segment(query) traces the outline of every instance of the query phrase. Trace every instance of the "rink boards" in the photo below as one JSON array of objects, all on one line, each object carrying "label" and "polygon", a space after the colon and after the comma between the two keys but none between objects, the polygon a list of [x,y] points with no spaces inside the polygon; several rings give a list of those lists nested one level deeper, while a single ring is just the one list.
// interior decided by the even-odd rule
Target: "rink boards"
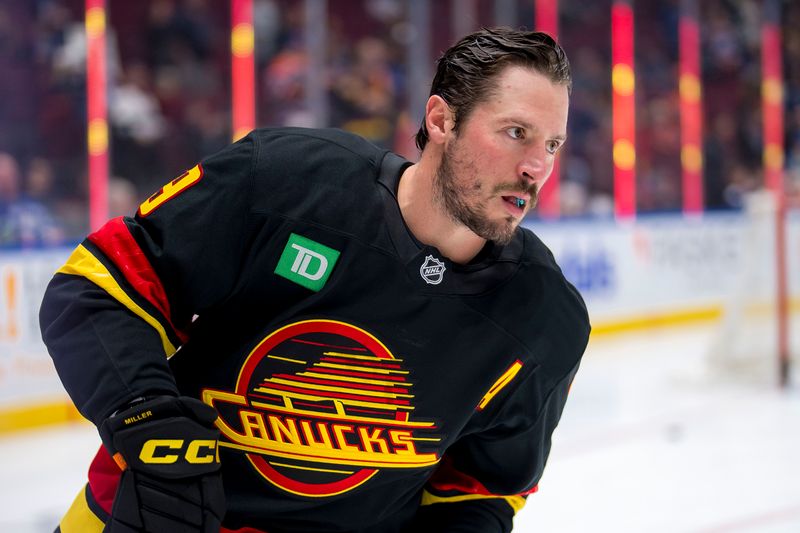
[{"label": "rink boards", "polygon": [[[775,230],[770,218],[755,221],[738,213],[706,214],[702,219],[687,219],[677,215],[648,216],[624,223],[597,219],[530,223],[529,227],[550,247],[566,275],[579,289],[587,303],[596,335],[663,324],[717,320],[732,306],[770,301],[775,295]],[[69,254],[71,247],[43,250],[0,250],[0,433],[24,427],[74,419],[79,416],[70,406],[40,338],[38,323],[38,309],[47,282]],[[793,213],[788,217],[787,242],[789,283],[792,307],[797,311],[800,294],[800,214]]]}]

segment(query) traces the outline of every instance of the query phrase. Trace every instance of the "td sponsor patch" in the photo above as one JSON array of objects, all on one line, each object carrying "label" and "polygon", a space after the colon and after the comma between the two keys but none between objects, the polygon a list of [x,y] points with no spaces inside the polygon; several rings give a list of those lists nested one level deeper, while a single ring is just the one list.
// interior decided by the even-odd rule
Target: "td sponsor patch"
[{"label": "td sponsor patch", "polygon": [[329,277],[341,253],[336,250],[299,235],[291,233],[277,265],[275,273],[291,281],[316,292],[322,289]]}]

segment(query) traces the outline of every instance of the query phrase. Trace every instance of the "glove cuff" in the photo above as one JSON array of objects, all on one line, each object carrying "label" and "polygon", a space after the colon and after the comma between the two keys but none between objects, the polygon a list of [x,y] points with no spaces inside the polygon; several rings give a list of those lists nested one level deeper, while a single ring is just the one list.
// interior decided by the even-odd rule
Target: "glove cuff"
[{"label": "glove cuff", "polygon": [[160,396],[136,403],[111,416],[100,425],[99,432],[104,444],[121,469],[130,468],[137,471],[167,478],[181,478],[213,472],[219,469],[219,463],[217,447],[218,431],[214,426],[217,415],[214,409],[195,399],[187,397]]}]

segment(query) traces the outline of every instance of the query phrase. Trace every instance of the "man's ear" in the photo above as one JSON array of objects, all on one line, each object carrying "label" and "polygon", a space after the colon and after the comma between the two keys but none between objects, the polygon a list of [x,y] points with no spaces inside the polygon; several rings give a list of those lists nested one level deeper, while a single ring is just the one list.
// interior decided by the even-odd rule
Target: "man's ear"
[{"label": "man's ear", "polygon": [[452,111],[444,99],[437,95],[431,95],[427,101],[425,111],[425,118],[429,141],[438,144],[444,144],[448,132],[452,129],[454,124]]}]

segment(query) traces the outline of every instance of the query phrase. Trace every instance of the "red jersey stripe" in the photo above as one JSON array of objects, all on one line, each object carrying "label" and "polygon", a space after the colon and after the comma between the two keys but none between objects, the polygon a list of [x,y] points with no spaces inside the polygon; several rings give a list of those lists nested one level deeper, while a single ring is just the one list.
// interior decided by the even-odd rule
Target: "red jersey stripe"
[{"label": "red jersey stripe", "polygon": [[90,466],[88,474],[88,480],[91,492],[96,502],[106,513],[111,514],[113,502],[119,483],[122,472],[108,452],[105,447],[101,446],[98,451]]},{"label": "red jersey stripe", "polygon": [[352,351],[367,352],[368,350],[362,347],[342,346],[310,341],[294,338],[290,340],[292,342],[306,344],[335,349]]},{"label": "red jersey stripe", "polygon": [[[456,469],[453,465],[453,461],[449,456],[445,455],[428,483],[430,487],[438,491],[446,492],[451,491],[457,491],[461,493],[503,497],[509,495],[502,495],[494,494],[487,489],[482,483],[475,478],[467,474]],[[534,485],[532,488],[516,495],[522,496],[530,494],[538,491],[538,485]]]},{"label": "red jersey stripe", "polygon": [[168,322],[169,326],[182,342],[186,342],[188,335],[176,328],[171,319],[170,307],[163,284],[120,216],[109,221],[97,231],[89,235],[88,239],[102,251],[105,255],[122,273],[124,277],[140,295],[161,312]]},{"label": "red jersey stripe", "polygon": [[321,361],[344,364],[355,366],[361,365],[371,367],[391,369],[401,369],[401,366],[398,364],[391,364],[372,362],[361,361],[349,359],[334,357],[321,357]]}]

